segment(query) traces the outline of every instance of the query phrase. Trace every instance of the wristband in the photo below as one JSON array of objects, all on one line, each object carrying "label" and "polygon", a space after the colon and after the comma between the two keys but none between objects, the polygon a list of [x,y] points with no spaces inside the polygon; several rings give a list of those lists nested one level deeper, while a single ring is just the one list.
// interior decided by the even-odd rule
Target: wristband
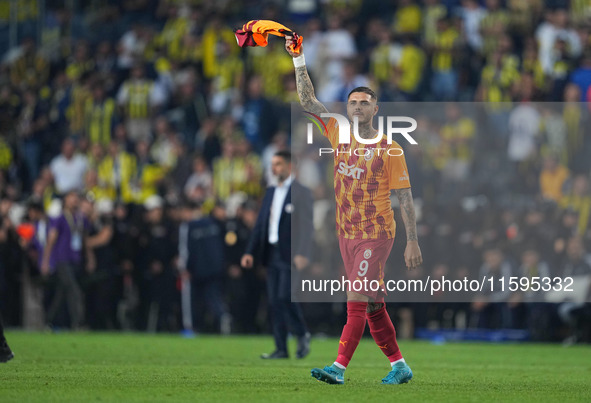
[{"label": "wristband", "polygon": [[305,59],[304,54],[301,54],[300,56],[293,58],[293,62],[295,67],[296,68],[300,67],[305,66]]}]

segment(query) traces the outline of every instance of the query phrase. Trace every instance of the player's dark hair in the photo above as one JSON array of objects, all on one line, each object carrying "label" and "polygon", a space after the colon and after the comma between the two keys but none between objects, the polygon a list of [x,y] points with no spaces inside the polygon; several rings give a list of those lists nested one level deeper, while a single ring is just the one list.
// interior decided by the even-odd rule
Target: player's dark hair
[{"label": "player's dark hair", "polygon": [[274,155],[280,157],[286,161],[287,163],[291,163],[292,161],[292,155],[290,151],[286,150],[279,150],[281,151],[277,151]]},{"label": "player's dark hair", "polygon": [[361,86],[363,87],[357,87],[355,88],[348,94],[347,99],[354,93],[364,93],[369,95],[373,99],[377,102],[378,98],[376,94],[373,90],[368,87]]}]

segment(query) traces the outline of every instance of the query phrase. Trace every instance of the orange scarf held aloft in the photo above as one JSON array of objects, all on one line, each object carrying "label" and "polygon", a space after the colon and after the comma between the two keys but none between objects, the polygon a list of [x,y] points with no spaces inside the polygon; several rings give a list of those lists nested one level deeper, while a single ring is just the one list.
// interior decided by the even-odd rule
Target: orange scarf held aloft
[{"label": "orange scarf held aloft", "polygon": [[234,31],[239,47],[252,46],[260,46],[265,47],[268,43],[268,35],[270,34],[281,37],[292,36],[295,44],[291,46],[291,50],[297,54],[301,54],[302,37],[283,25],[271,20],[253,20],[243,25],[242,29],[237,29]]}]

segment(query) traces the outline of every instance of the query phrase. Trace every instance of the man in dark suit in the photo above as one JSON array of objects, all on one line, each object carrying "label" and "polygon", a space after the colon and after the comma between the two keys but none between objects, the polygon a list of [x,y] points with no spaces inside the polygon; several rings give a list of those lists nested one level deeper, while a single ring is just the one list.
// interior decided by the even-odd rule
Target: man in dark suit
[{"label": "man in dark suit", "polygon": [[[304,358],[309,352],[310,337],[305,323],[300,305],[291,301],[291,286],[292,266],[299,272],[308,265],[311,248],[313,230],[312,217],[313,200],[310,191],[294,180],[291,174],[291,154],[287,151],[279,151],[272,157],[272,171],[278,180],[278,185],[267,189],[258,218],[245,253],[241,260],[242,267],[249,268],[253,266],[255,258],[263,265],[267,267],[267,287],[272,326],[276,349],[273,353],[263,354],[260,358],[269,359],[288,358],[287,343],[288,324],[293,334],[298,338],[297,358]],[[294,237],[292,246],[292,229]]]}]

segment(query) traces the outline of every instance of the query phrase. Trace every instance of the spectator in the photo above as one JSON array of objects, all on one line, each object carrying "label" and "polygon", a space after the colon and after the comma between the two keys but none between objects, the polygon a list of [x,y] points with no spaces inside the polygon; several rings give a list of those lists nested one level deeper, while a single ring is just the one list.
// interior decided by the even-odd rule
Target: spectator
[{"label": "spectator", "polygon": [[453,103],[448,103],[445,107],[446,119],[445,123],[441,128],[440,135],[442,142],[439,148],[440,152],[439,156],[446,161],[442,171],[443,179],[449,182],[460,183],[466,180],[473,158],[472,146],[475,130],[475,122],[468,117],[462,115],[462,111],[459,104]]},{"label": "spectator", "polygon": [[[572,344],[576,342],[580,339],[583,326],[588,323],[589,307],[588,303],[567,301],[560,303],[557,307],[558,313],[563,322],[569,326],[571,334],[568,338],[564,340],[564,344]],[[559,276],[561,278],[582,276],[591,277],[591,266],[585,259],[585,249],[582,240],[579,236],[574,236],[568,240],[566,252],[566,258]]]},{"label": "spectator", "polygon": [[[228,113],[231,107],[239,99],[238,94],[238,90],[243,87],[244,77],[244,64],[235,52],[232,51],[232,45],[225,42],[221,42],[219,54],[220,59],[218,65],[212,84],[211,105],[210,104],[211,111],[215,114]],[[277,68],[266,70],[265,76],[276,74]],[[272,61],[266,60],[267,63],[273,63]]]},{"label": "spectator", "polygon": [[116,197],[115,188],[111,187],[106,183],[100,183],[98,179],[98,174],[96,169],[90,169],[86,172],[85,179],[85,186],[84,190],[86,195],[93,200],[108,200],[112,202],[114,201]]},{"label": "spectator", "polygon": [[216,127],[217,123],[215,119],[211,118],[205,121],[201,129],[197,132],[197,136],[202,142],[199,148],[203,151],[203,155],[207,162],[209,167],[213,167],[215,159],[221,156],[222,152],[222,141],[216,131]]},{"label": "spectator", "polygon": [[585,53],[582,58],[578,68],[574,70],[570,76],[570,81],[578,86],[582,95],[581,102],[590,101],[586,98],[589,89],[591,85],[591,53]]},{"label": "spectator", "polygon": [[562,209],[571,209],[579,214],[579,219],[577,227],[577,233],[581,236],[585,234],[588,229],[589,221],[591,213],[591,193],[589,187],[589,181],[586,175],[578,175],[573,178],[571,190],[564,195],[560,200],[559,204]]},{"label": "spectator", "polygon": [[205,159],[201,156],[196,156],[193,160],[193,172],[184,185],[184,196],[193,203],[202,203],[213,196],[212,174],[207,165]]},{"label": "spectator", "polygon": [[539,113],[535,107],[528,103],[522,103],[511,112],[509,119],[509,129],[508,156],[509,160],[516,163],[520,163],[532,158],[536,155],[537,151],[536,143],[539,132],[541,117]]},{"label": "spectator", "polygon": [[257,316],[264,288],[264,274],[261,270],[241,267],[240,260],[243,253],[247,246],[249,238],[257,219],[258,205],[251,200],[246,202],[238,209],[235,218],[222,221],[225,245],[224,251],[228,276],[227,289],[228,301],[233,317],[233,331],[245,333],[256,333],[259,329]]},{"label": "spectator", "polygon": [[583,107],[580,102],[581,92],[577,85],[573,84],[567,84],[564,93],[564,101],[562,118],[566,126],[566,143],[568,166],[572,171],[581,172],[588,172],[590,167],[589,160],[586,155],[589,144],[584,135],[589,118],[587,114],[583,113]]},{"label": "spectator", "polygon": [[399,0],[397,9],[394,16],[393,29],[394,33],[407,34],[418,34],[420,30],[423,17],[422,15],[421,8],[416,4],[410,0]]},{"label": "spectator", "polygon": [[84,73],[79,79],[72,83],[72,86],[70,92],[70,103],[66,113],[70,123],[70,134],[74,136],[81,136],[84,129],[85,108],[87,104],[88,100],[92,98],[92,93],[91,89],[94,81],[94,76],[90,73]]},{"label": "spectator", "polygon": [[147,44],[145,38],[146,37],[145,28],[138,23],[134,23],[129,31],[126,32],[121,38],[118,45],[118,52],[117,67],[124,71],[129,71],[133,66],[135,61],[140,58]]},{"label": "spectator", "polygon": [[133,202],[133,196],[131,186],[131,180],[135,174],[136,166],[136,158],[124,151],[122,146],[116,141],[112,140],[109,144],[106,155],[99,164],[97,168],[97,180],[101,187],[109,194],[114,194],[116,198],[128,203]]},{"label": "spectator", "polygon": [[104,146],[108,145],[111,140],[113,130],[116,119],[116,114],[115,101],[111,98],[106,96],[103,82],[96,82],[92,88],[92,97],[86,101],[85,110],[85,132],[87,136],[92,144],[98,143]]},{"label": "spectator", "polygon": [[499,39],[506,33],[509,23],[509,16],[506,10],[501,7],[501,2],[498,0],[485,0],[486,12],[480,23],[480,33],[483,39],[483,44],[482,51],[485,57],[487,57],[498,48]]},{"label": "spectator", "polygon": [[454,61],[454,57],[459,46],[460,39],[459,34],[448,18],[441,18],[437,24],[437,29],[438,35],[436,40],[431,49],[432,54],[431,58],[432,70],[431,91],[436,100],[445,100],[450,101],[455,100],[458,89],[458,75]]},{"label": "spectator", "polygon": [[502,52],[496,50],[491,56],[489,61],[486,66],[482,69],[479,87],[477,90],[477,100],[485,102],[510,102],[513,98],[514,85],[520,77],[519,71],[517,70],[515,65],[511,62],[507,63]]},{"label": "spectator", "polygon": [[142,204],[147,201],[150,197],[158,195],[158,186],[163,179],[166,171],[149,156],[149,144],[146,140],[141,140],[136,143],[135,155],[136,153],[136,162],[135,169],[133,169],[131,179],[128,190],[129,189],[132,202],[138,204]]},{"label": "spectator", "polygon": [[[492,289],[488,284],[485,287],[485,293],[472,303],[473,321],[479,328],[493,328],[497,327],[506,328],[513,328],[515,323],[513,312],[514,306],[509,306],[508,301],[510,294],[508,288],[502,289],[496,287]],[[497,247],[493,246],[485,250],[483,256],[484,260],[480,269],[479,278],[494,278],[493,282],[498,281],[499,278],[509,278],[512,274],[512,270],[510,264],[505,259],[503,252]]]},{"label": "spectator", "polygon": [[[467,44],[476,52],[480,52],[483,45],[483,41],[481,33],[481,22],[487,15],[487,11],[481,7],[478,1],[474,0],[463,0],[459,13],[463,21],[465,35],[466,35]],[[429,23],[433,26],[428,36],[426,32],[424,37],[433,38],[428,42],[432,44],[436,37],[436,22],[434,17]],[[431,8],[431,13],[435,15],[435,12],[440,18],[443,14],[440,7],[436,8],[435,1],[429,1],[429,5]]]},{"label": "spectator", "polygon": [[44,250],[48,237],[50,225],[49,220],[45,213],[45,209],[42,203],[38,200],[32,199],[27,206],[27,217],[29,221],[35,229],[33,238],[27,241],[22,245],[26,250],[29,257],[33,263],[33,267],[35,268],[35,272],[39,272],[41,267]]},{"label": "spectator", "polygon": [[321,46],[323,34],[322,29],[322,25],[320,19],[314,17],[307,20],[304,35],[306,38],[306,47],[305,45],[304,53],[310,61],[307,64],[309,70],[315,74],[319,67],[317,61],[319,58],[318,52]]},{"label": "spectator", "polygon": [[180,8],[173,4],[169,4],[167,12],[168,13],[168,17],[160,33],[155,36],[154,41],[154,45],[162,49],[166,49],[168,56],[174,59],[178,57],[180,50],[181,41],[183,37],[189,30],[188,18],[180,12]]},{"label": "spectator", "polygon": [[96,143],[90,146],[90,151],[87,156],[88,168],[96,170],[100,166],[103,161],[105,157],[105,152],[103,147],[100,143]]},{"label": "spectator", "polygon": [[88,162],[86,156],[76,153],[76,147],[73,139],[65,139],[62,145],[62,150],[61,154],[53,159],[50,165],[51,172],[55,181],[56,191],[59,195],[64,195],[69,192],[76,191],[81,191],[84,187],[84,176],[88,168]]},{"label": "spectator", "polygon": [[562,39],[568,43],[569,53],[569,57],[577,57],[580,53],[582,48],[580,40],[574,30],[568,28],[568,15],[565,9],[546,10],[546,21],[539,26],[535,33],[536,38],[539,43],[539,58],[545,73],[549,74],[553,71],[556,60],[553,50],[558,39]]},{"label": "spectator", "polygon": [[68,112],[71,99],[71,84],[68,80],[65,71],[61,70],[55,74],[51,88],[51,95],[48,100],[48,113],[50,125],[50,129],[52,134],[45,142],[46,146],[45,155],[43,159],[43,163],[48,162],[54,156],[59,153],[60,146],[68,134],[69,125]]},{"label": "spectator", "polygon": [[553,201],[553,202],[557,203],[561,201],[563,196],[562,191],[564,185],[569,176],[569,172],[567,168],[559,163],[557,157],[553,155],[549,155],[544,158],[543,165],[540,175],[539,182],[541,195],[544,199]]},{"label": "spectator", "polygon": [[218,70],[219,66],[219,60],[218,49],[225,43],[229,44],[233,53],[238,53],[239,48],[235,46],[235,37],[233,31],[225,25],[220,15],[216,13],[210,19],[202,35],[202,51],[203,75],[208,80],[213,78]]},{"label": "spectator", "polygon": [[391,90],[391,84],[393,80],[393,71],[392,66],[397,65],[401,57],[402,49],[400,44],[392,40],[392,33],[387,29],[383,27],[377,32],[378,38],[378,42],[369,55],[370,70],[373,80],[380,89],[380,93],[388,94],[386,93]]},{"label": "spectator", "polygon": [[551,154],[555,155],[558,161],[565,166],[568,164],[568,156],[566,147],[567,139],[567,130],[566,125],[560,114],[560,111],[555,107],[546,107],[541,104],[540,111],[542,116],[541,129],[542,138],[540,139],[541,147],[541,155],[546,155]]},{"label": "spectator", "polygon": [[165,101],[165,95],[160,87],[152,80],[145,77],[145,69],[143,65],[139,64],[131,68],[130,78],[122,84],[117,95],[117,102],[126,121],[127,131],[129,136],[132,141],[149,140],[151,132],[150,127],[150,117]]},{"label": "spectator", "polygon": [[395,68],[395,74],[393,78],[393,82],[400,92],[401,96],[401,100],[409,101],[413,101],[417,99],[419,88],[422,82],[425,65],[425,55],[421,48],[416,45],[414,39],[407,35],[402,41],[403,45],[399,62]]},{"label": "spectator", "polygon": [[192,173],[193,167],[193,162],[191,158],[187,153],[186,147],[181,142],[176,142],[173,147],[174,159],[177,161],[174,167],[168,171],[163,181],[163,186],[165,193],[165,198],[172,204],[178,204],[183,193],[183,187]]},{"label": "spectator", "polygon": [[86,315],[90,329],[107,329],[111,330],[115,328],[116,304],[114,290],[114,283],[116,271],[115,260],[115,250],[113,242],[113,236],[114,232],[112,219],[113,203],[111,199],[97,198],[88,218],[90,226],[88,240],[88,247],[92,249],[96,260],[96,269],[85,278],[86,308]]},{"label": "spectator", "polygon": [[34,180],[36,179],[39,173],[42,151],[49,126],[49,121],[45,105],[41,103],[33,89],[29,89],[24,92],[23,105],[19,119],[17,130],[19,138],[19,144],[23,151],[23,155],[27,169],[28,180],[26,188],[30,189]]},{"label": "spectator", "polygon": [[45,59],[38,51],[34,40],[30,37],[23,39],[21,50],[21,54],[12,66],[10,77],[13,84],[21,88],[31,88],[37,90],[47,83],[49,76],[49,65]]},{"label": "spectator", "polygon": [[327,26],[327,30],[324,34],[322,40],[322,46],[320,47],[319,54],[324,65],[324,76],[318,78],[319,82],[326,83],[343,78],[344,61],[353,58],[357,55],[357,51],[353,37],[350,32],[343,27],[343,22],[339,16],[333,14],[328,19]]},{"label": "spectator", "polygon": [[355,60],[348,60],[344,62],[343,71],[343,77],[337,80],[334,80],[329,84],[323,87],[323,91],[318,95],[318,99],[322,102],[347,102],[348,94],[355,88],[369,85],[369,81],[367,77],[359,73]]},{"label": "spectator", "polygon": [[164,200],[155,194],[145,199],[144,204],[145,214],[140,228],[138,242],[137,268],[140,279],[140,300],[142,316],[139,327],[153,333],[159,330],[174,330],[174,325],[170,317],[173,307],[174,283],[175,279],[173,263],[177,238],[173,227],[164,214]]},{"label": "spectator", "polygon": [[70,81],[76,81],[84,74],[92,72],[94,70],[95,64],[94,59],[90,58],[89,51],[89,44],[84,41],[79,41],[75,47],[73,57],[71,61],[67,66],[65,71],[67,76]]},{"label": "spectator", "polygon": [[123,203],[119,202],[114,204],[113,218],[113,239],[112,241],[115,267],[117,271],[115,279],[114,291],[117,307],[117,323],[124,330],[130,331],[135,328],[136,320],[139,315],[138,311],[139,301],[139,291],[138,286],[142,281],[142,276],[135,262],[135,258],[138,254],[138,244],[137,239],[139,235],[139,228],[137,224],[130,219],[129,211]]},{"label": "spectator", "polygon": [[150,148],[150,156],[160,166],[167,170],[174,168],[177,162],[175,151],[175,147],[179,140],[177,135],[171,126],[169,121],[163,116],[156,118],[154,125],[154,140]]},{"label": "spectator", "polygon": [[543,96],[549,91],[549,81],[546,74],[543,69],[540,61],[538,57],[538,51],[535,43],[532,38],[526,42],[522,56],[522,73],[531,75],[533,78],[536,92]]},{"label": "spectator", "polygon": [[[222,280],[225,266],[224,241],[220,227],[213,218],[203,214],[199,203],[190,202],[185,205],[183,214],[184,218],[179,230],[179,269],[184,283],[190,283],[190,294],[187,299],[191,302],[183,302],[183,323],[186,330],[193,331],[193,315],[205,311],[192,309],[197,301],[202,300],[202,305],[206,305],[215,318],[220,333],[228,335],[231,331],[231,318],[224,300],[222,290]],[[199,319],[203,322],[203,316]]]},{"label": "spectator", "polygon": [[64,319],[63,310],[63,303],[66,302],[69,314],[69,324],[72,329],[79,329],[84,319],[84,297],[80,286],[79,279],[84,269],[84,251],[86,258],[86,272],[91,273],[96,269],[96,263],[93,252],[88,243],[89,223],[79,210],[80,199],[76,190],[69,190],[64,196],[62,213],[56,220],[51,223],[40,266],[40,272],[48,280],[46,299],[46,322],[51,326],[65,326],[68,322]]},{"label": "spectator", "polygon": [[[542,302],[543,291],[534,291],[531,288],[523,293],[520,300],[527,303],[524,306],[526,313],[526,324],[527,328],[530,332],[532,340],[546,340],[551,337],[550,332],[550,315],[551,311],[547,305]],[[542,285],[543,278],[551,277],[550,269],[547,263],[541,260],[539,254],[535,247],[528,247],[521,255],[521,265],[516,273],[522,278],[527,278],[530,284],[538,283]],[[532,288],[537,287],[532,284]]]},{"label": "spectator", "polygon": [[103,40],[98,44],[94,58],[97,72],[100,80],[104,81],[106,89],[111,89],[115,83],[113,82],[114,75],[116,68],[116,60],[111,43],[107,40]]},{"label": "spectator", "polygon": [[273,105],[263,94],[263,80],[261,76],[252,76],[248,82],[247,97],[242,118],[242,127],[247,140],[251,143],[256,151],[259,152],[269,140],[271,136],[275,131],[277,126],[277,122],[274,118]]}]

